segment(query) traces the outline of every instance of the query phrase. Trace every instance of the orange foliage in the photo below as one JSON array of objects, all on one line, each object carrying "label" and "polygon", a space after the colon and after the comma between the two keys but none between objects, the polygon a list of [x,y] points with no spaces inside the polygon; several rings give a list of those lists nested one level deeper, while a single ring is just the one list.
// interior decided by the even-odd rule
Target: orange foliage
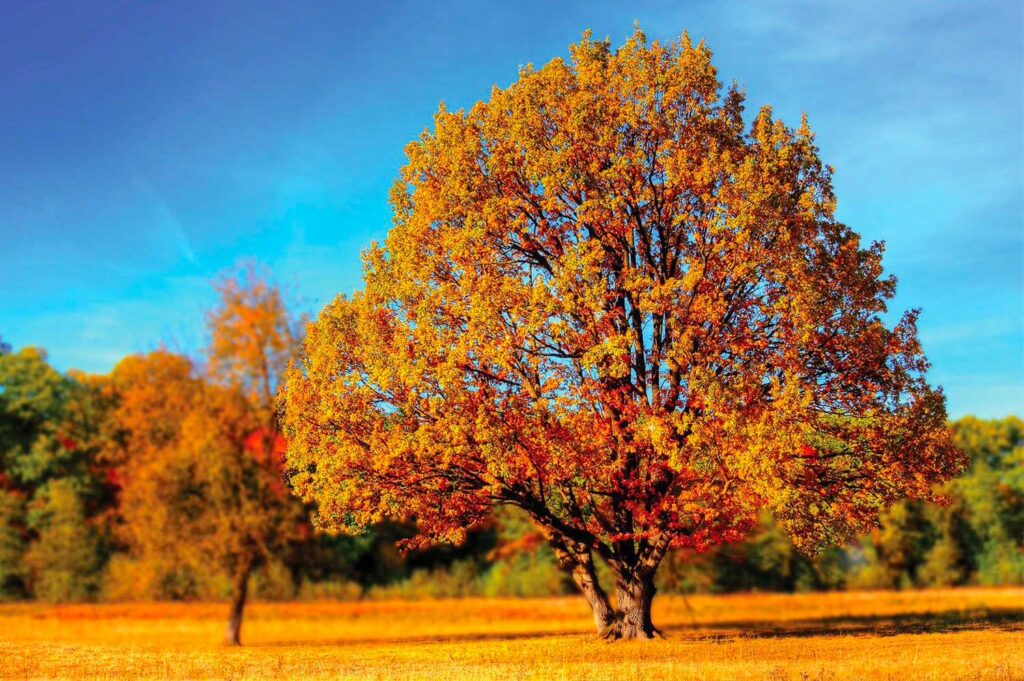
[{"label": "orange foliage", "polygon": [[[135,559],[150,566],[153,579],[159,583],[182,581],[183,576],[217,570],[230,574],[234,586],[233,627],[228,637],[236,644],[248,579],[254,567],[288,546],[301,532],[302,509],[281,478],[284,441],[277,429],[273,406],[273,390],[295,341],[278,289],[259,277],[251,267],[238,279],[223,279],[218,285],[222,304],[208,316],[212,341],[209,353],[210,376],[202,376],[190,360],[163,350],[122,360],[111,376],[117,403],[111,421],[109,460],[117,466],[121,492],[122,537]],[[169,595],[187,596],[189,580],[184,578],[184,592]]]}]

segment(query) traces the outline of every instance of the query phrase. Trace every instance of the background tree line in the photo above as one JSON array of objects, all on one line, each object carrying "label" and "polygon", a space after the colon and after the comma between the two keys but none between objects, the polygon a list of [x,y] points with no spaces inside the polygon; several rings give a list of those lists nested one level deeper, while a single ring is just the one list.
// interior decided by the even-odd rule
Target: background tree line
[{"label": "background tree line", "polygon": [[[209,345],[194,358],[163,349],[124,358],[108,375],[63,374],[50,365],[42,348],[14,349],[0,342],[0,598],[57,601],[233,598],[234,637],[248,591],[262,599],[454,596],[535,596],[573,592],[550,549],[525,516],[513,510],[499,510],[462,545],[400,554],[394,542],[415,535],[412,528],[393,523],[379,524],[361,537],[333,537],[312,532],[306,509],[290,495],[280,473],[283,448],[274,401],[277,384],[300,341],[304,319],[288,311],[281,292],[261,270],[251,267],[216,283],[220,303],[207,316]],[[1024,584],[1024,422],[1014,415],[998,421],[965,417],[951,425],[958,446],[970,456],[971,467],[941,489],[948,503],[900,502],[884,514],[880,528],[850,546],[831,549],[811,560],[800,554],[767,515],[749,539],[700,553],[688,549],[671,552],[657,574],[660,592],[708,592]]]}]

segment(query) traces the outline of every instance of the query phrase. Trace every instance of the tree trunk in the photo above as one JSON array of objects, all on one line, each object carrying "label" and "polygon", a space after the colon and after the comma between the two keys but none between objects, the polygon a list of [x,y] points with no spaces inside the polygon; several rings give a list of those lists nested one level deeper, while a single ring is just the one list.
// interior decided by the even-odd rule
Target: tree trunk
[{"label": "tree trunk", "polygon": [[597,632],[602,633],[615,619],[615,614],[609,603],[608,598],[597,578],[591,553],[581,546],[573,545],[556,535],[549,534],[548,538],[556,556],[559,567],[569,575],[586,600],[592,611]]},{"label": "tree trunk", "polygon": [[237,572],[234,579],[232,600],[226,634],[226,643],[230,646],[241,646],[240,633],[247,594],[249,579],[252,568],[251,562],[246,562],[244,566]]},{"label": "tree trunk", "polygon": [[650,547],[643,557],[629,565],[614,560],[609,563],[616,575],[616,609],[611,607],[607,596],[597,578],[591,550],[581,543],[568,540],[558,533],[541,525],[557,559],[559,567],[569,574],[591,608],[598,635],[609,640],[648,640],[662,637],[661,633],[653,624],[651,614],[652,604],[655,593],[654,577],[658,566],[669,545],[668,535],[664,535]]},{"label": "tree trunk", "polygon": [[661,633],[653,624],[651,614],[652,604],[656,589],[654,584],[653,573],[643,573],[618,578],[616,582],[616,613],[614,621],[601,633],[603,637],[612,640],[648,640],[661,637]]},{"label": "tree trunk", "polygon": [[572,570],[572,576],[575,583],[587,601],[592,611],[597,632],[601,633],[615,621],[615,614],[610,605],[606,594],[598,581],[591,556],[587,554]]}]

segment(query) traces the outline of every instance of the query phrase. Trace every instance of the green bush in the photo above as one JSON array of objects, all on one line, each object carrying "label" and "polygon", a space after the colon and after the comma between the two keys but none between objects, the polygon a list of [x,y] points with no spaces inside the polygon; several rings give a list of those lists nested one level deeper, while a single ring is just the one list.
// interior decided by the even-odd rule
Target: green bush
[{"label": "green bush", "polygon": [[565,594],[569,591],[566,574],[558,568],[553,553],[546,546],[535,551],[513,555],[495,562],[481,577],[481,594],[490,597],[539,597]]},{"label": "green bush", "polygon": [[95,531],[86,521],[82,503],[69,480],[62,479],[50,483],[43,492],[36,509],[35,518],[38,524],[38,538],[29,546],[24,562],[31,576],[32,589],[35,597],[48,602],[70,602],[88,600],[98,595],[101,579],[101,566],[99,542]]},{"label": "green bush", "polygon": [[978,572],[976,577],[978,584],[990,586],[1024,585],[1024,549],[1010,541],[1003,542],[993,541],[988,544],[979,558]]},{"label": "green bush", "polygon": [[481,584],[478,578],[479,567],[475,560],[461,560],[453,563],[446,568],[438,568],[431,570],[422,569],[414,571],[408,579],[391,584],[371,587],[369,597],[376,599],[385,599],[396,598],[414,600],[428,598],[449,598],[481,596]]},{"label": "green bush", "polygon": [[263,566],[253,574],[250,588],[253,598],[270,601],[284,601],[293,599],[296,595],[296,587],[295,580],[291,572],[282,561],[274,559]]},{"label": "green bush", "polygon": [[928,550],[924,557],[924,561],[917,571],[917,584],[922,587],[937,588],[954,586],[962,582],[964,578],[964,571],[962,567],[962,556],[956,542],[952,536],[944,535]]},{"label": "green bush", "polygon": [[362,586],[354,582],[342,580],[334,580],[315,582],[304,580],[298,589],[297,598],[304,601],[330,600],[339,601],[354,601],[364,597]]}]

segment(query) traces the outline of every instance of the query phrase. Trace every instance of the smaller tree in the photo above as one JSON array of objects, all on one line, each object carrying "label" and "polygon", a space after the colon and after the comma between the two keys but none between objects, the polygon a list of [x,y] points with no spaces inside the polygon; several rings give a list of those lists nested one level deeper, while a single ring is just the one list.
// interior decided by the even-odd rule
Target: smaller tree
[{"label": "smaller tree", "polygon": [[121,505],[122,535],[135,558],[160,579],[165,595],[184,597],[196,595],[195,578],[213,569],[228,575],[233,595],[227,642],[239,644],[242,614],[253,568],[288,545],[301,519],[299,503],[291,498],[279,472],[283,444],[278,437],[267,457],[263,418],[240,390],[200,379],[188,359],[162,352],[125,361],[115,372],[119,393],[120,442],[131,449],[114,453],[123,460]]},{"label": "smaller tree", "polygon": [[27,507],[37,489],[44,480],[41,474],[47,466],[40,466],[40,459],[51,458],[52,445],[57,446],[55,425],[62,418],[68,390],[68,382],[47,363],[45,351],[37,348],[25,348],[13,354],[5,344],[0,350],[0,599],[30,595],[30,585],[24,559],[32,531],[27,522]]},{"label": "smaller tree", "polygon": [[220,468],[213,468],[218,500],[231,500],[218,521],[222,536],[234,538],[223,546],[232,548],[223,554],[233,574],[233,596],[226,637],[229,644],[238,646],[249,578],[255,566],[286,546],[293,537],[302,514],[301,504],[290,496],[283,479],[284,441],[280,434],[275,399],[279,382],[298,348],[304,318],[290,316],[281,291],[264,269],[250,262],[239,273],[222,277],[215,285],[220,297],[219,304],[207,316],[210,344],[208,352],[210,379],[243,396],[255,420],[240,453],[236,446],[231,452],[221,448]]},{"label": "smaller tree", "polygon": [[1003,585],[1024,583],[1024,421],[1014,415],[1000,420],[981,420],[969,416],[957,422],[953,428],[957,444],[971,456],[971,465],[967,472],[946,486],[945,492],[957,500],[955,509],[958,522],[953,525],[964,553],[970,553],[970,567],[975,570],[974,578],[981,584]]},{"label": "smaller tree", "polygon": [[105,427],[107,445],[103,457],[119,487],[116,538],[120,548],[127,552],[139,583],[135,587],[136,595],[167,598],[180,598],[194,595],[196,567],[201,561],[186,541],[182,543],[177,521],[191,512],[181,504],[196,498],[189,488],[190,466],[177,456],[183,421],[199,401],[203,386],[188,358],[163,350],[132,356],[121,361],[111,373],[109,381],[115,404]]},{"label": "smaller tree", "polygon": [[210,385],[204,392],[202,406],[189,414],[183,425],[182,457],[195,463],[193,480],[204,503],[199,525],[189,532],[189,539],[201,554],[224,568],[231,578],[232,596],[226,639],[229,645],[239,645],[243,614],[253,569],[284,551],[296,537],[302,518],[301,505],[291,496],[281,477],[280,458],[283,452],[283,442],[278,437],[268,453],[258,414],[239,392]]},{"label": "smaller tree", "polygon": [[55,442],[57,426],[62,419],[71,383],[48,363],[45,351],[39,348],[29,347],[12,354],[0,354],[0,446],[0,469],[3,473],[5,486],[32,490],[48,472],[50,453],[49,447],[40,447],[40,440],[47,438]]},{"label": "smaller tree", "polygon": [[283,551],[297,535],[302,517],[301,503],[291,497],[280,471],[284,444],[277,427],[273,398],[277,383],[294,347],[297,324],[290,321],[280,292],[256,267],[248,266],[238,277],[225,277],[216,283],[221,302],[207,317],[210,340],[207,371],[202,375],[189,359],[163,351],[125,360],[114,372],[113,382],[119,392],[113,458],[123,465],[122,511],[127,541],[139,559],[160,564],[163,575],[199,573],[205,567],[213,566],[229,575],[232,593],[226,641],[237,646],[252,571],[271,556]]},{"label": "smaller tree", "polygon": [[28,595],[35,585],[35,595],[48,600],[81,600],[95,594],[97,577],[104,563],[107,523],[114,500],[100,460],[100,426],[108,410],[101,379],[76,372],[62,375],[48,364],[44,350],[26,347],[17,353],[0,354],[0,493],[3,497],[0,518],[0,593]]}]

